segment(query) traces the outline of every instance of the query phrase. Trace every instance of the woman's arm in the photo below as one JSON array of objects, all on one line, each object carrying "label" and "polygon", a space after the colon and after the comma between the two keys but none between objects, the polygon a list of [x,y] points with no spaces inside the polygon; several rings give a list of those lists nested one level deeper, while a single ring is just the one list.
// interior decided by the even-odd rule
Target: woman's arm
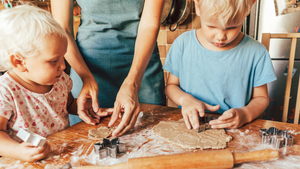
[{"label": "woman's arm", "polygon": [[78,106],[78,115],[80,115],[83,120],[89,124],[93,124],[97,123],[97,120],[92,118],[87,114],[85,112],[85,105],[88,98],[92,98],[93,110],[97,113],[99,109],[99,105],[97,97],[98,95],[98,85],[86,64],[85,63],[80,53],[74,38],[73,25],[73,10],[74,4],[73,0],[63,0],[65,1],[57,0],[51,0],[51,9],[53,18],[62,26],[65,31],[67,35],[68,41],[68,47],[67,52],[65,56],[66,59],[70,65],[76,72],[79,75],[83,82],[83,87],[79,95],[77,100]]},{"label": "woman's arm", "polygon": [[114,106],[115,108],[109,126],[112,126],[120,115],[121,111],[125,110],[124,111],[124,116],[121,122],[117,128],[113,133],[114,136],[121,135],[123,134],[135,125],[136,119],[138,114],[140,110],[138,98],[138,92],[140,88],[142,80],[143,75],[149,62],[153,52],[156,42],[160,26],[160,18],[164,3],[164,0],[145,0],[143,11],[138,29],[138,31],[135,46],[134,58],[132,63],[131,68],[118,93],[116,99]]}]

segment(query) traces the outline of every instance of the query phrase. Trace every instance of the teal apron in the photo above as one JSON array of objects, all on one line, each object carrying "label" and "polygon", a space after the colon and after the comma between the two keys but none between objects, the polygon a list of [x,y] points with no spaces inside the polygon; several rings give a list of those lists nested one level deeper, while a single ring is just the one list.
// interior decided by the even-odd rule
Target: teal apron
[{"label": "teal apron", "polygon": [[[113,107],[117,94],[122,83],[128,74],[133,60],[136,36],[144,3],[144,0],[91,0],[87,1],[83,0],[77,0],[78,5],[81,7],[81,23],[78,29],[77,38],[77,44],[85,62],[94,76],[99,86],[98,100],[101,107]],[[143,77],[141,87],[139,93],[139,99],[140,103],[145,103],[161,105],[166,105],[166,97],[164,93],[164,76],[157,46],[156,46],[152,56]],[[73,69],[71,69],[71,77],[73,81],[73,86],[72,93],[74,97],[78,97],[82,87],[82,81]],[[70,125],[77,123],[80,119],[76,116],[70,116]]]}]

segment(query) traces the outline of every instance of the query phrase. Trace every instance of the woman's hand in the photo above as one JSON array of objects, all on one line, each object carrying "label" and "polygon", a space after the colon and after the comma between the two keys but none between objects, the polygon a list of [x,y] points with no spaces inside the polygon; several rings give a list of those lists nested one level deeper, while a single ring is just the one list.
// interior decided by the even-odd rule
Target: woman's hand
[{"label": "woman's hand", "polygon": [[[83,86],[81,91],[77,99],[77,104],[78,108],[77,112],[80,118],[86,122],[87,124],[91,124],[94,125],[99,122],[100,117],[97,117],[94,112],[98,112],[99,111],[99,107],[98,98],[97,99],[99,88],[98,90],[98,85],[94,78],[88,78],[83,81]],[[92,108],[92,112],[91,110],[90,108]]]},{"label": "woman's hand", "polygon": [[78,114],[80,118],[88,124],[90,124],[94,125],[100,122],[100,118],[106,116],[110,115],[112,114],[114,109],[112,108],[99,108],[99,105],[97,97],[98,95],[98,85],[94,79],[92,80],[85,81],[85,82],[81,91],[77,99],[78,109]]},{"label": "woman's hand", "polygon": [[114,111],[112,115],[111,121],[109,123],[109,127],[110,127],[115,124],[119,116],[121,119],[122,115],[121,112],[125,112],[124,113],[122,120],[118,126],[111,135],[116,136],[122,135],[134,126],[136,122],[138,114],[139,114],[140,110],[139,102],[138,97],[138,89],[133,85],[123,83],[117,95],[116,100],[114,104]]},{"label": "woman's hand", "polygon": [[19,159],[23,161],[31,162],[35,162],[42,159],[47,157],[51,151],[50,145],[46,142],[43,147],[37,147],[29,143],[25,142],[24,142],[20,144],[16,147],[17,160],[18,159]]}]

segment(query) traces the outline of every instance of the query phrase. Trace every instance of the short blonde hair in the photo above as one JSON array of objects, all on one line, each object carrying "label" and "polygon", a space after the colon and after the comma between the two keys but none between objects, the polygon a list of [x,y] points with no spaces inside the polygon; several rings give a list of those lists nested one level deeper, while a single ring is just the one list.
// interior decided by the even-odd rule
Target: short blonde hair
[{"label": "short blonde hair", "polygon": [[205,13],[209,20],[214,19],[218,19],[222,26],[225,28],[225,25],[232,22],[237,22],[241,20],[244,20],[245,18],[250,12],[252,6],[255,1],[253,0],[195,0],[195,7],[198,7],[201,13]]},{"label": "short blonde hair", "polygon": [[62,37],[66,37],[66,34],[64,30],[51,16],[50,12],[34,6],[27,4],[23,4],[10,9],[5,9],[0,12],[0,71],[6,71],[12,68],[9,62],[9,57],[12,55],[20,55],[24,57],[30,57],[34,55],[37,51],[41,50],[46,47],[46,43],[43,43],[43,41],[46,36],[54,34]]}]

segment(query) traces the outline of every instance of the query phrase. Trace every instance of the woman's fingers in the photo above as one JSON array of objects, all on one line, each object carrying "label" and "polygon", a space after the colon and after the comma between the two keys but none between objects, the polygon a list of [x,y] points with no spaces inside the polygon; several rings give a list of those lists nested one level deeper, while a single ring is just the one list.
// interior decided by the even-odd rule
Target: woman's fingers
[{"label": "woman's fingers", "polygon": [[114,110],[112,114],[111,119],[108,125],[110,128],[113,124],[114,125],[118,118],[120,113],[121,113],[121,105],[119,104],[115,104]]},{"label": "woman's fingers", "polygon": [[114,136],[120,135],[121,133],[125,133],[127,131],[132,127],[130,122],[131,122],[134,109],[134,107],[130,106],[126,106],[124,110],[125,111],[121,122],[118,126],[117,129],[111,134]]}]

